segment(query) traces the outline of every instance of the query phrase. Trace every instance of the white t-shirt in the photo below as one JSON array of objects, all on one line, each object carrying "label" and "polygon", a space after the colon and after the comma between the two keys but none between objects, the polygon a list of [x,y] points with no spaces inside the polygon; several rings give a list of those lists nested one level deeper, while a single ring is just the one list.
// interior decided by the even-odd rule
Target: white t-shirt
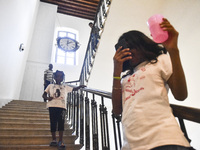
[{"label": "white t-shirt", "polygon": [[53,99],[51,101],[47,102],[47,107],[57,107],[66,109],[66,104],[67,94],[70,92],[72,92],[73,88],[66,85],[65,85],[49,84],[47,88],[46,87],[45,92],[46,92],[51,96],[49,97],[53,97]]},{"label": "white t-shirt", "polygon": [[135,69],[134,74],[130,75],[126,77],[122,80],[122,106],[123,104],[122,120],[124,139],[122,150],[148,150],[159,146],[166,145],[180,145],[190,147],[189,143],[184,136],[175,118],[172,113],[168,98],[168,90],[167,81],[172,73],[172,66],[170,58],[168,54],[163,54],[158,57],[158,62],[154,64],[144,62],[138,65]]}]

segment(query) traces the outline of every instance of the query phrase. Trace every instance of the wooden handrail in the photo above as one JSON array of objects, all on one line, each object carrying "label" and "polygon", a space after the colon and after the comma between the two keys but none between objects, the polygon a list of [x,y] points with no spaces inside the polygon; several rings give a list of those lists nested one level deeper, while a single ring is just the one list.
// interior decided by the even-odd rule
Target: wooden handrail
[{"label": "wooden handrail", "polygon": [[[179,118],[191,121],[198,123],[200,123],[200,109],[198,108],[188,107],[179,105],[171,104],[170,105],[171,107],[174,115],[175,117],[179,117]],[[101,90],[89,88],[84,88],[83,91],[84,91],[95,94],[96,95],[102,96],[110,99],[112,98],[112,93],[110,92],[108,92]],[[78,87],[74,85],[69,85],[73,87]]]},{"label": "wooden handrail", "polygon": [[[171,104],[169,105],[171,106],[174,116],[176,117],[180,117],[178,118],[184,119],[198,123],[200,123],[200,109],[198,108],[188,107],[179,105]],[[84,91],[95,94],[96,95],[97,95],[111,99],[112,97],[112,93],[110,92],[108,92],[101,90],[89,88],[84,88],[83,91]],[[78,87],[74,85],[69,85],[73,87]]]},{"label": "wooden handrail", "polygon": [[174,116],[179,118],[184,119],[198,123],[200,123],[200,109],[196,108],[189,107],[177,105],[172,104],[170,105],[173,111]]}]

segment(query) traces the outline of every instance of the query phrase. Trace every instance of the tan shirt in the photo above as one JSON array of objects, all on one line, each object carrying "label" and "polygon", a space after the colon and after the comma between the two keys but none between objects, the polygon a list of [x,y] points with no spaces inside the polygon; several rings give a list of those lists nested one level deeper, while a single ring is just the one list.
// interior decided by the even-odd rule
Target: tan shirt
[{"label": "tan shirt", "polygon": [[51,101],[47,102],[47,107],[57,107],[66,109],[66,104],[67,96],[69,92],[72,92],[73,88],[66,85],[59,85],[55,84],[51,84],[45,89],[45,93],[46,92],[51,96],[49,97],[53,97],[53,99]]}]

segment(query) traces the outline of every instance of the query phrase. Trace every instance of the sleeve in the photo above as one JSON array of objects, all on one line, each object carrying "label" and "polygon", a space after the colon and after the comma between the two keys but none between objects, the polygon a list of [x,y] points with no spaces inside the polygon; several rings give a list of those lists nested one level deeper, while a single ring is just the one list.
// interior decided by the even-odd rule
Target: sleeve
[{"label": "sleeve", "polygon": [[73,88],[69,86],[65,85],[67,86],[65,87],[67,92],[68,93],[72,92]]},{"label": "sleeve", "polygon": [[46,71],[45,69],[44,74],[47,74],[47,70]]},{"label": "sleeve", "polygon": [[45,92],[49,93],[50,91],[51,84],[49,84],[45,90]]},{"label": "sleeve", "polygon": [[161,75],[163,79],[165,82],[169,79],[173,72],[172,69],[172,65],[171,60],[169,54],[163,54],[158,57],[158,61],[160,66],[161,71]]}]

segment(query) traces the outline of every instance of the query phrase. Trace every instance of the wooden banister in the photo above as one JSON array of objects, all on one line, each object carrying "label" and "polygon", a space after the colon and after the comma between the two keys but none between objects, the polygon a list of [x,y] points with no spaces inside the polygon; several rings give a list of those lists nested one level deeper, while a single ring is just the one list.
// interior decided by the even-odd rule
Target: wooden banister
[{"label": "wooden banister", "polygon": [[184,119],[198,123],[200,123],[200,109],[189,107],[177,105],[172,104],[170,105],[173,111],[174,116],[179,118]]}]

